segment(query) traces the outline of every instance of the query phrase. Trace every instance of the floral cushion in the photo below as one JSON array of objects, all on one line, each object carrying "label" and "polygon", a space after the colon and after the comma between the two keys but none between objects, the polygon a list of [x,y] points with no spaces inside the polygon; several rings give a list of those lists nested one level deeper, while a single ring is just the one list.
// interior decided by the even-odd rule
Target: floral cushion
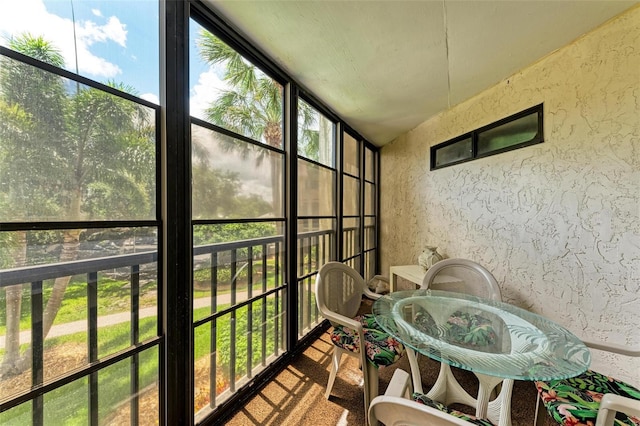
[{"label": "floral cushion", "polygon": [[[611,393],[640,400],[640,390],[625,383],[588,369],[585,373],[572,378],[547,382],[541,381],[534,382],[539,394],[547,410],[554,420],[563,425],[594,425],[602,396],[607,393]],[[617,426],[625,425],[640,426],[640,419],[636,417],[630,417],[619,411],[613,424]]]},{"label": "floral cushion", "polygon": [[413,400],[420,403],[451,415],[455,417],[469,422],[472,424],[483,426],[494,426],[489,420],[485,419],[478,418],[474,416],[452,409],[443,404],[433,400],[429,398],[425,395],[420,393],[415,393],[411,396]]},{"label": "floral cushion", "polygon": [[[368,360],[377,367],[391,365],[399,359],[405,350],[402,344],[380,328],[372,314],[367,314],[353,318],[363,325],[365,341],[366,355]],[[331,340],[337,346],[343,349],[353,352],[359,352],[360,344],[358,335],[352,329],[339,325],[333,328],[331,335]]]},{"label": "floral cushion", "polygon": [[472,346],[485,346],[495,344],[497,337],[494,329],[490,320],[481,315],[468,313],[469,312],[455,311],[449,318],[446,325],[448,335],[451,341],[456,343],[465,344]]},{"label": "floral cushion", "polygon": [[440,330],[436,323],[428,312],[422,310],[416,313],[414,320],[414,326],[419,330],[433,336],[443,333],[447,341],[456,345],[472,347],[481,351],[483,347],[494,345],[497,340],[497,336],[492,324],[491,320],[481,315],[460,311],[454,312]]}]

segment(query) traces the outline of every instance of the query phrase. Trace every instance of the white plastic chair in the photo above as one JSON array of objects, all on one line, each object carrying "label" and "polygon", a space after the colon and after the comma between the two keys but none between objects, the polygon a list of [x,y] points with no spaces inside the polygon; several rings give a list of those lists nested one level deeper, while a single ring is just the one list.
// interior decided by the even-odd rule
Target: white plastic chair
[{"label": "white plastic chair", "polygon": [[595,426],[613,426],[616,412],[621,412],[634,417],[640,418],[640,401],[612,394],[605,394],[601,401],[597,417]]},{"label": "white plastic chair", "polygon": [[388,293],[390,289],[390,279],[382,275],[375,275],[367,282],[367,286],[369,290],[375,293],[380,295]]},{"label": "white plastic chair", "polygon": [[[435,400],[441,401],[448,405],[455,403],[460,403],[481,409],[476,412],[479,417],[487,417],[498,424],[500,418],[509,419],[511,414],[509,401],[511,397],[513,380],[494,377],[480,374],[476,374],[481,386],[477,399],[468,394],[460,385],[454,376],[448,364],[441,362],[438,378],[428,395]],[[449,258],[436,263],[427,271],[420,288],[448,291],[468,294],[487,299],[501,301],[501,292],[496,279],[488,270],[478,263],[468,259],[456,258]],[[409,360],[414,387],[417,392],[423,392],[417,354],[411,348],[407,348],[407,355]],[[489,391],[501,383],[502,387],[500,393],[493,401],[489,402]]]},{"label": "white plastic chair", "polygon": [[[332,359],[332,364],[325,396],[328,400],[336,377],[342,355],[346,353],[359,359],[364,378],[364,396],[365,414],[368,410],[370,401],[378,395],[378,367],[368,357],[367,351],[362,349],[363,341],[367,345],[375,344],[366,338],[368,330],[359,319],[355,318],[360,307],[363,295],[372,299],[376,299],[382,296],[370,291],[361,275],[352,268],[339,262],[328,262],[320,268],[316,280],[315,290],[318,309],[321,314],[333,324],[332,341],[334,345]],[[336,332],[344,330],[344,328],[358,336],[358,347],[347,349],[340,347],[333,338]],[[374,323],[373,316],[369,316],[370,327],[378,333],[386,333]],[[397,341],[398,356],[404,352],[404,346]],[[379,353],[379,351],[371,351],[369,355]]]},{"label": "white plastic chair", "polygon": [[450,413],[460,413],[454,410],[448,410],[446,411],[419,403],[410,399],[412,394],[411,389],[411,382],[409,379],[409,374],[403,370],[397,368],[384,395],[374,398],[369,409],[369,419],[376,419],[388,426],[421,426],[425,425],[434,426],[447,426],[452,425],[469,426],[471,423],[456,416]]},{"label": "white plastic chair", "polygon": [[424,289],[429,288],[437,290],[449,291],[463,293],[493,300],[501,301],[501,292],[496,279],[488,270],[481,265],[468,259],[456,258],[450,258],[435,263],[427,272],[420,287]]},{"label": "white plastic chair", "polygon": [[[604,393],[601,400],[595,419],[595,426],[613,426],[616,412],[620,412],[630,416],[634,416],[640,419],[640,400],[632,398],[627,395],[620,395],[612,393]],[[545,409],[545,404],[549,404],[552,410],[556,409],[553,399],[547,400],[541,405],[541,400],[549,393],[548,388],[554,388],[554,393],[559,385],[564,392],[573,386],[574,380],[579,379],[582,383],[592,380],[593,374],[601,374],[589,370],[576,378],[571,378],[559,381],[549,382],[536,382],[536,387],[538,391],[535,424],[541,426],[544,422],[541,420],[548,414]],[[640,346],[631,348],[619,345],[600,342],[584,341],[585,345],[593,349],[604,351],[631,357],[640,357]],[[608,382],[612,384],[611,388],[616,389],[628,389],[626,383],[624,388],[619,388],[617,385],[619,381],[610,377],[603,378]],[[587,408],[581,413],[584,415],[590,407],[581,407],[573,403],[576,409]],[[594,421],[593,417],[583,421]],[[575,391],[578,396],[581,391],[577,389]]]}]

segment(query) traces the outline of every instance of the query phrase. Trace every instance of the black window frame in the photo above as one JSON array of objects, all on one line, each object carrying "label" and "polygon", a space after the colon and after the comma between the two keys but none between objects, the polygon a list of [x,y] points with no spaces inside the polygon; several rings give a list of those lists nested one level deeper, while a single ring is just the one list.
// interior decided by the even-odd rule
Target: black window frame
[{"label": "black window frame", "polygon": [[[544,114],[543,103],[534,106],[459,136],[439,144],[435,145],[430,148],[430,170],[436,170],[478,159],[526,147],[544,142],[544,125],[543,121]],[[533,114],[537,114],[537,132],[531,139],[501,148],[482,153],[478,153],[478,147],[479,135],[484,132],[494,129],[522,118]],[[440,165],[436,165],[437,152],[442,149],[466,140],[471,138],[471,151],[467,157]]]},{"label": "black window frame", "polygon": [[[158,349],[158,418],[160,424],[214,424],[227,418],[308,346],[330,326],[326,320],[301,339],[298,334],[296,291],[287,292],[287,351],[264,370],[238,388],[236,394],[200,418],[194,414],[194,357],[193,279],[193,248],[192,227],[197,223],[191,215],[191,125],[200,121],[189,115],[189,27],[191,17],[284,86],[284,147],[271,149],[286,155],[285,179],[283,191],[285,204],[282,217],[264,220],[282,222],[286,228],[286,283],[294,282],[296,275],[296,256],[298,246],[297,222],[300,218],[297,209],[297,158],[296,134],[297,130],[297,101],[299,97],[335,123],[334,165],[336,210],[332,216],[339,234],[343,228],[340,219],[342,212],[342,133],[346,128],[360,146],[360,247],[364,248],[363,191],[364,175],[362,146],[368,147],[373,155],[375,214],[369,216],[375,220],[375,261],[374,268],[379,270],[379,201],[380,151],[290,76],[282,71],[250,41],[235,30],[209,6],[197,0],[185,2],[159,1],[159,33],[160,101],[158,105],[121,92],[65,70],[55,69],[55,73],[154,109],[156,124],[156,216],[148,220],[104,221],[82,221],[0,223],[2,231],[65,229],[69,228],[156,227],[158,234],[157,249],[151,258],[157,262],[158,290],[156,335],[114,355],[97,359],[83,368],[65,373],[60,379],[46,380],[36,377],[36,385],[29,390],[10,397],[0,403],[0,413],[22,404],[33,404],[33,424],[45,423],[41,401],[47,393],[83,377],[96,377],[103,369],[126,359],[135,360],[137,368],[139,355],[149,349]],[[35,296],[31,303],[42,305],[41,282],[34,278],[31,283]],[[22,61],[48,71],[53,67],[26,56]],[[97,329],[98,312],[92,295],[91,308],[92,329]],[[0,271],[0,275],[19,273],[18,281],[25,281],[24,270],[16,271]],[[35,376],[41,373],[41,358],[37,353]],[[341,241],[334,250],[335,259],[341,259]],[[93,406],[98,406],[98,394],[89,392]],[[137,263],[131,274],[139,284]],[[35,336],[42,336],[37,324],[31,328]],[[3,52],[10,56],[19,54],[5,48]],[[363,272],[364,251],[358,261]],[[94,409],[92,424],[98,423]],[[141,413],[132,408],[135,417]],[[137,396],[130,403],[136,404]],[[136,292],[137,284],[131,287]]]}]

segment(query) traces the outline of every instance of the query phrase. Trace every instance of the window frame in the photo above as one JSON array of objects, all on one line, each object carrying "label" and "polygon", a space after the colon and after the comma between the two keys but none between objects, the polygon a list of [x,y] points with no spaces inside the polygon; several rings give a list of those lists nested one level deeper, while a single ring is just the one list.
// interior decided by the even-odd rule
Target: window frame
[{"label": "window frame", "polygon": [[[478,159],[522,148],[544,142],[544,131],[543,120],[544,114],[543,103],[534,106],[459,136],[439,144],[435,145],[430,148],[430,170],[432,171]],[[531,139],[482,153],[478,153],[479,136],[483,133],[500,127],[530,115],[536,115],[537,123],[537,132]],[[467,140],[471,138],[471,151],[468,156],[454,161],[445,163],[440,165],[436,165],[438,151]]]}]

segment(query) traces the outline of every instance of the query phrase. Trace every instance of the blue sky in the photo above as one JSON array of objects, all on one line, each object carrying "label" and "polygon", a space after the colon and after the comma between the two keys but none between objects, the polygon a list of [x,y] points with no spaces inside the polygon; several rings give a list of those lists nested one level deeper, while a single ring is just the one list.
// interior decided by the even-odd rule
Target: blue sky
[{"label": "blue sky", "polygon": [[[56,46],[64,56],[67,70],[75,72],[75,53],[77,48],[79,74],[100,82],[111,80],[132,86],[140,97],[158,104],[159,94],[159,2],[155,0],[5,0],[0,0],[0,44],[6,45],[6,37],[26,32],[42,36]],[[201,62],[195,48],[198,26],[192,20],[190,76],[192,115],[201,117],[203,110],[225,86],[219,77],[222,73]],[[73,29],[72,6],[75,17],[75,47]]]}]

